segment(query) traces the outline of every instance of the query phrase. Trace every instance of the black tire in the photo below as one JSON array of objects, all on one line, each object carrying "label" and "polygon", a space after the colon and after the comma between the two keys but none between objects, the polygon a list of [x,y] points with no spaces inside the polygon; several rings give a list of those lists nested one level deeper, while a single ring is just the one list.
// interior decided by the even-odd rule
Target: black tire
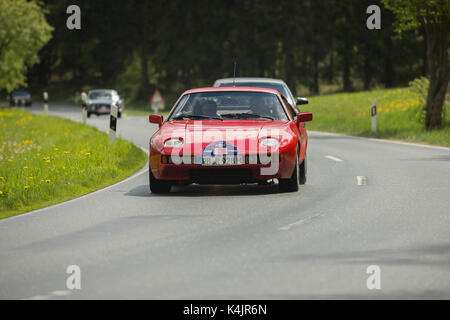
[{"label": "black tire", "polygon": [[90,112],[87,112],[87,118],[90,118],[91,114]]},{"label": "black tire", "polygon": [[169,193],[171,189],[171,185],[169,181],[160,180],[155,178],[150,169],[149,172],[149,184],[150,190],[151,192],[156,194],[163,193]]},{"label": "black tire", "polygon": [[118,112],[118,118],[121,118],[122,114],[121,112]]},{"label": "black tire", "polygon": [[300,170],[299,177],[299,181],[300,185],[304,185],[306,183],[307,179],[307,157],[305,153],[304,159],[299,168]]},{"label": "black tire", "polygon": [[299,184],[300,176],[299,171],[300,173],[298,162],[298,150],[297,153],[295,165],[295,167],[291,177],[287,179],[279,179],[279,190],[283,192],[297,192],[299,189]]}]

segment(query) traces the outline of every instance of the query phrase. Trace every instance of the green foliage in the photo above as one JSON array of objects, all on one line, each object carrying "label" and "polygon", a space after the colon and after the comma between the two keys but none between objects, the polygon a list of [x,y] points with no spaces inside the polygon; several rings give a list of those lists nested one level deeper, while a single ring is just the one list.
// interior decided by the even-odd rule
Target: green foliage
[{"label": "green foliage", "polygon": [[426,114],[426,103],[428,92],[429,84],[429,80],[425,77],[419,77],[421,78],[417,78],[409,83],[409,87],[411,91],[416,93],[418,96],[420,103],[421,104],[417,107],[417,111],[416,116],[420,123],[424,123]]},{"label": "green foliage", "polygon": [[117,139],[115,144],[108,143],[108,135],[92,127],[57,117],[42,115],[36,115],[16,109],[0,107],[0,175],[0,219],[16,214],[74,198],[121,180],[133,173],[143,166],[147,160],[145,153],[139,148],[124,140]]},{"label": "green foliage", "polygon": [[49,40],[53,29],[46,21],[43,11],[38,2],[34,1],[18,0],[0,0],[0,89],[5,89],[11,92],[16,86],[25,85],[26,75],[27,68],[31,66],[39,61],[38,52]]},{"label": "green foliage", "polygon": [[395,24],[397,32],[402,33],[402,32],[418,28],[424,22],[428,23],[439,24],[450,17],[450,1],[446,0],[382,0],[382,1],[386,8],[392,11],[396,16],[397,20]]}]

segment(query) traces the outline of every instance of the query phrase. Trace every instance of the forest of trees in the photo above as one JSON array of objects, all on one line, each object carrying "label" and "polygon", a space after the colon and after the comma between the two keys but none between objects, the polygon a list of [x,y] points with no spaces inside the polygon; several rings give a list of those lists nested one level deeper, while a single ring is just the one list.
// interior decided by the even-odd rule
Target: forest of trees
[{"label": "forest of trees", "polygon": [[[333,91],[348,91],[407,85],[410,80],[427,73],[425,32],[420,27],[403,34],[401,38],[397,37],[393,26],[394,14],[386,9],[380,0],[236,0],[218,1],[175,0],[165,1],[137,0],[118,1],[104,0],[47,0],[44,5],[48,23],[54,28],[52,38],[40,52],[40,62],[28,71],[28,81],[31,86],[42,87],[57,83],[79,91],[89,87],[116,87],[128,100],[147,101],[156,87],[167,96],[176,96],[190,87],[210,86],[216,78],[232,76],[235,60],[237,63],[237,76],[264,76],[284,79],[299,94],[316,94]],[[381,7],[381,30],[370,30],[366,27],[367,7],[374,4]],[[66,8],[75,3],[81,8],[81,30],[68,30]]]}]

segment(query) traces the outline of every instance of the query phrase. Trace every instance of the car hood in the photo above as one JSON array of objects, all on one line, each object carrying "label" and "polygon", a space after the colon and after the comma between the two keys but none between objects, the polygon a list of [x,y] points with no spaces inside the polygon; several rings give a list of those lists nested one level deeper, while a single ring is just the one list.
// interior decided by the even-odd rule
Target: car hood
[{"label": "car hood", "polygon": [[292,131],[291,123],[288,121],[262,121],[240,120],[228,120],[224,121],[216,120],[208,120],[204,121],[184,121],[166,122],[152,138],[153,146],[157,148],[160,152],[168,153],[172,152],[175,148],[168,148],[164,147],[164,142],[172,138],[177,138],[183,140],[184,144],[180,149],[180,154],[189,150],[191,154],[200,154],[204,148],[214,143],[223,142],[231,146],[238,146],[238,152],[253,153],[259,152],[259,140],[263,138],[270,137],[277,138],[280,142],[280,148],[296,135]]}]

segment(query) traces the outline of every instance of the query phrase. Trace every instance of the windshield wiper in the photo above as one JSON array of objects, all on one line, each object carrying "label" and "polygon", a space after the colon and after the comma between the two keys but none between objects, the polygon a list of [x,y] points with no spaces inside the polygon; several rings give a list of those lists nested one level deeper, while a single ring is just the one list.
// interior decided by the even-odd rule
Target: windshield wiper
[{"label": "windshield wiper", "polygon": [[267,116],[263,116],[258,114],[248,113],[231,113],[229,114],[225,114],[222,116],[229,116],[233,118],[239,119],[240,118],[263,118],[267,119],[274,120],[274,118]]},{"label": "windshield wiper", "polygon": [[215,119],[223,121],[224,120],[220,117],[211,116],[197,115],[181,115],[173,118],[170,120],[184,120],[185,118],[190,119]]}]

